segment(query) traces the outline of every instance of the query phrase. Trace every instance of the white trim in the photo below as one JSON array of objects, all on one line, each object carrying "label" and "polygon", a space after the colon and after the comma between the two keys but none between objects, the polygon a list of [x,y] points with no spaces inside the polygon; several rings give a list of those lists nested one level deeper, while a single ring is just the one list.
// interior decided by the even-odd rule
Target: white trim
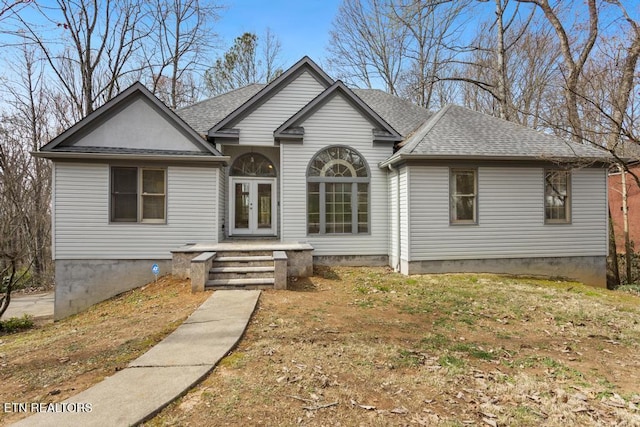
[{"label": "white trim", "polygon": [[201,155],[184,155],[162,154],[128,154],[84,153],[62,152],[42,152],[38,151],[29,153],[36,157],[51,159],[76,159],[87,160],[91,159],[108,160],[157,160],[177,162],[222,163],[227,164],[230,158],[227,156]]},{"label": "white trim", "polygon": [[406,256],[407,266],[407,275],[408,273],[408,263],[412,261],[412,254],[413,252],[411,238],[412,233],[411,232],[412,228],[411,221],[413,214],[411,206],[411,200],[412,200],[410,196],[412,192],[411,175],[411,168],[406,167],[406,194],[405,198],[406,202],[407,226],[407,234],[406,238],[407,242],[407,252]]},{"label": "white trim", "polygon": [[[276,225],[278,220],[277,209],[277,178],[257,177],[240,177],[230,176],[229,179],[229,236],[248,235],[259,235],[276,236]],[[250,184],[249,197],[250,208],[248,229],[237,229],[235,225],[235,183],[246,182]],[[257,221],[258,209],[253,209],[252,205],[257,204],[257,185],[267,183],[271,185],[271,228],[267,229],[262,229],[258,228]]]},{"label": "white trim", "polygon": [[[280,234],[280,241],[284,241],[284,199],[285,201],[284,192],[284,179],[280,179],[278,184],[280,188],[279,194],[282,200],[280,202],[276,201],[276,206],[279,206],[280,218],[279,216],[280,224],[279,228]],[[284,177],[283,167],[284,163],[283,159],[284,157],[284,147],[281,147],[279,151],[279,170],[278,172],[281,177]],[[305,213],[306,216],[306,210]]]},{"label": "white trim", "polygon": [[51,213],[51,242],[52,260],[55,261],[56,259],[56,163],[52,161],[52,166],[51,171],[52,175],[51,190],[51,207],[50,205]]},{"label": "white trim", "polygon": [[221,174],[223,169],[218,168],[216,175],[215,195],[216,199],[216,203],[215,226],[215,231],[216,241],[219,241],[220,237],[220,200],[218,199],[220,196],[220,188]]}]

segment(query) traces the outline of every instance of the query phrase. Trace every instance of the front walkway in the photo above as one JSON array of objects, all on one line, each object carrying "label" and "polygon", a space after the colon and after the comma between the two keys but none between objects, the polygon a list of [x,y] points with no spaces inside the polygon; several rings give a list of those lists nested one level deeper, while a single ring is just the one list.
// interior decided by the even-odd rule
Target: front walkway
[{"label": "front walkway", "polygon": [[121,371],[90,388],[56,405],[57,412],[42,412],[18,422],[13,426],[124,426],[138,424],[149,418],[201,380],[239,341],[257,304],[260,291],[217,291],[194,312],[189,318],[170,335]]}]

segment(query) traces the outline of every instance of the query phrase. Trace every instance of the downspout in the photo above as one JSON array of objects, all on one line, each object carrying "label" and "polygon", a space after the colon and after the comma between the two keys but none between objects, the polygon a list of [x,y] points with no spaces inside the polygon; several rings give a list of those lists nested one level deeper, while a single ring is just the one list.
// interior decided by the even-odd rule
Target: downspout
[{"label": "downspout", "polygon": [[400,190],[399,171],[396,167],[395,169],[392,164],[388,164],[388,168],[390,172],[395,172],[396,176],[396,223],[397,237],[396,260],[396,265],[393,267],[396,272],[400,271],[400,262],[401,252],[401,227],[400,223],[401,219],[400,210]]}]

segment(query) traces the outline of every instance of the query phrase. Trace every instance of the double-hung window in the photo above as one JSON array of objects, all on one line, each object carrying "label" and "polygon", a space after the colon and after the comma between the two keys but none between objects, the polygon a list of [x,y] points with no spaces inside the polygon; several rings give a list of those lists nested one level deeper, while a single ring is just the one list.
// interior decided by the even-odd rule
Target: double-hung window
[{"label": "double-hung window", "polygon": [[369,232],[369,172],[367,164],[363,157],[355,150],[344,146],[332,146],[318,152],[310,162],[307,171],[307,234],[356,234]]},{"label": "double-hung window", "polygon": [[111,222],[166,223],[166,170],[157,168],[119,167],[113,166],[111,170],[111,209],[110,218]]},{"label": "double-hung window", "polygon": [[545,195],[545,223],[567,223],[571,221],[571,193],[570,189],[571,181],[571,175],[569,170],[545,170],[545,183],[544,187]]},{"label": "double-hung window", "polygon": [[450,169],[450,220],[452,224],[477,224],[477,170],[473,169]]}]

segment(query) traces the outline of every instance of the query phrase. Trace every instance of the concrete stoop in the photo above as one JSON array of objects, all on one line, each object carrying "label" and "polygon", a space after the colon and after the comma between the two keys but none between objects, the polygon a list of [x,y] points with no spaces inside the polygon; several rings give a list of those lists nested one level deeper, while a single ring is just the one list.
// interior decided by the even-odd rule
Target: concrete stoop
[{"label": "concrete stoop", "polygon": [[181,325],[171,334],[125,368],[85,391],[53,405],[51,412],[39,412],[12,425],[20,427],[49,426],[61,427],[72,426],[126,426],[139,424],[150,418],[205,377],[215,366],[239,341],[256,306],[260,294],[258,290],[242,291],[216,291]]},{"label": "concrete stoop", "polygon": [[209,271],[209,279],[205,284],[205,289],[273,289],[275,284],[275,269],[273,251],[256,251],[248,253],[238,253],[234,251],[227,252],[218,252],[216,257],[213,260],[212,267]]}]

